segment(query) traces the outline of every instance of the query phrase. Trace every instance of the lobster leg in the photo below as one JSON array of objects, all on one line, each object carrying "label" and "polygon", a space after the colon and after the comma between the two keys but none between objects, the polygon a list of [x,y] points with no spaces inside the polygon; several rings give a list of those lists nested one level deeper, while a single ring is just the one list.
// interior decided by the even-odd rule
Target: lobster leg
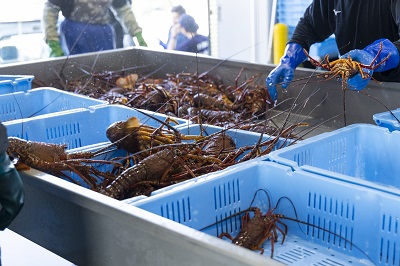
[{"label": "lobster leg", "polygon": [[228,233],[226,232],[222,232],[224,233],[221,233],[218,237],[222,239],[224,236],[231,240],[232,241],[233,241],[233,237]]}]

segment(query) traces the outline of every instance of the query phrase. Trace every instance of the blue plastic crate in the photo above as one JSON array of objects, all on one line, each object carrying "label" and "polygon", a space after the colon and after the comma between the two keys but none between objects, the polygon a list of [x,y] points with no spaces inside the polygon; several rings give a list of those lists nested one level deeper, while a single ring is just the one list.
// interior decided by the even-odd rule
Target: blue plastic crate
[{"label": "blue plastic crate", "polygon": [[[233,129],[229,129],[224,131],[227,135],[231,136],[235,143],[237,148],[251,146],[257,143],[259,139],[261,134],[242,130]],[[187,124],[189,125],[180,125],[175,128],[180,132],[185,135],[200,135],[201,133],[206,136],[219,132],[223,132],[223,128],[221,127],[209,125]],[[127,152],[122,150],[113,151],[107,152],[98,157],[94,158],[100,160],[107,160],[114,159],[117,157],[123,157],[127,155]],[[94,151],[100,148],[104,147],[104,145],[93,145],[90,147],[86,146],[82,148],[71,150],[71,152],[80,151]],[[290,139],[280,138],[277,143],[272,149],[276,149],[290,144],[293,141]],[[94,166],[101,171],[107,171],[111,170],[110,165],[99,164]],[[168,190],[172,186],[168,186],[168,187],[156,190],[151,193],[151,195],[162,193],[165,189]],[[139,196],[129,199],[124,200],[127,202],[132,202],[146,197]],[[80,178],[72,174],[73,179],[80,182],[81,185],[87,187],[85,183],[82,183]],[[273,138],[265,134],[261,139],[265,141],[274,139]],[[238,159],[242,157],[248,152],[244,152],[243,155],[239,156]],[[190,180],[180,183],[191,182],[192,179],[188,179]],[[266,147],[261,150],[263,150],[268,147]]]},{"label": "blue plastic crate", "polygon": [[300,19],[304,14],[304,13],[309,5],[311,4],[312,0],[306,0],[308,1],[302,0],[280,0],[277,4],[277,22],[282,23],[293,27],[297,25]]},{"label": "blue plastic crate", "polygon": [[102,104],[106,104],[108,102],[61,90],[53,88],[45,87],[26,91],[28,92],[20,92],[4,94],[0,94],[0,121],[4,122],[24,118],[28,118],[41,115],[78,108],[88,108],[88,107]]},{"label": "blue plastic crate", "polygon": [[310,56],[317,60],[317,61],[321,61],[327,54],[331,58],[338,58],[339,56],[339,52],[334,35],[332,35],[324,41],[320,43],[316,43],[311,46],[309,52]]},{"label": "blue plastic crate", "polygon": [[396,131],[390,132],[388,129],[368,124],[355,124],[331,132],[322,134],[302,141],[295,145],[271,152],[268,157],[272,160],[282,164],[288,165],[294,168],[316,173],[324,176],[362,185],[378,189],[397,193],[400,188],[400,165],[398,161],[400,157],[400,132]]},{"label": "blue plastic crate", "polygon": [[19,92],[21,91],[25,92],[31,89],[32,87],[32,81],[35,77],[32,75],[0,75],[0,94]]},{"label": "blue plastic crate", "polygon": [[398,122],[398,118],[400,121],[400,108],[397,109],[390,112],[389,111],[376,114],[373,115],[373,119],[378,126],[384,127],[389,129],[389,131],[398,130],[400,129],[400,123]]},{"label": "blue plastic crate", "polygon": [[[338,180],[326,178],[315,174],[303,171],[293,171],[290,167],[269,161],[255,161],[248,164],[243,164],[200,179],[190,185],[179,186],[149,198],[132,203],[132,205],[198,230],[217,237],[223,232],[229,232],[233,237],[240,231],[240,217],[231,218],[206,229],[204,228],[226,217],[248,208],[257,190],[264,189],[269,193],[274,207],[280,197],[287,197],[293,202],[293,206],[284,198],[273,213],[281,214],[295,219],[294,207],[299,220],[310,223],[306,225],[284,219],[280,220],[288,226],[288,233],[282,245],[280,232],[278,241],[274,245],[274,259],[286,264],[305,265],[398,265],[400,261],[400,240],[398,236],[398,223],[400,216],[400,197]],[[268,208],[266,194],[259,192],[252,206],[258,207],[265,213]],[[268,239],[263,245],[265,251],[264,256],[270,256],[271,243]],[[317,225],[331,232],[317,228],[311,225]]]},{"label": "blue plastic crate", "polygon": [[[112,123],[123,120],[133,116],[137,117],[141,123],[154,127],[158,127],[162,124],[151,117],[154,117],[164,122],[168,116],[161,114],[140,110],[149,115],[146,115],[134,109],[120,105],[99,105],[88,108],[80,108],[26,119],[4,122],[9,136],[13,136],[33,141],[40,141],[48,143],[68,144],[68,149],[72,149],[99,143],[109,143],[106,134],[106,130]],[[180,119],[175,119],[181,124],[186,124],[188,120]]]}]

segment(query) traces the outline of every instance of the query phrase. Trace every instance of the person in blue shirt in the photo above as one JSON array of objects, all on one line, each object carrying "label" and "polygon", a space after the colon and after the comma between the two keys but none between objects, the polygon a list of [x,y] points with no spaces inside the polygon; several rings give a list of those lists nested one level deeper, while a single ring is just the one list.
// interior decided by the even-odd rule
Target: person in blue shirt
[{"label": "person in blue shirt", "polygon": [[[180,18],[184,15],[186,15],[186,10],[180,5],[176,6],[175,6],[171,9],[173,25],[171,26],[169,30],[168,39],[166,43],[163,43],[160,39],[160,45],[165,49],[167,49],[170,42],[172,38],[172,34],[175,28],[179,26],[179,22]],[[178,46],[182,43],[188,40],[188,39],[185,35],[180,32],[176,35],[176,45]]]},{"label": "person in blue shirt", "polygon": [[[179,26],[174,29],[172,33],[172,38],[168,46],[168,49],[196,53],[209,54],[209,38],[203,35],[197,33],[199,27],[192,16],[188,15],[183,15],[180,19]],[[178,45],[177,40],[178,33],[181,33],[189,39]]]}]

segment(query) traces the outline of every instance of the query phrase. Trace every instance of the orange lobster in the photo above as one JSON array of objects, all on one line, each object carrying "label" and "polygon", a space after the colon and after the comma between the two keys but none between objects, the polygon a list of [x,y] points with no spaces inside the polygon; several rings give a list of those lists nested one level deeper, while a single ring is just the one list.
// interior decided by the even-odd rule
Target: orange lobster
[{"label": "orange lobster", "polygon": [[369,74],[363,71],[363,68],[366,69],[374,70],[389,59],[390,54],[386,57],[380,62],[376,64],[377,59],[382,50],[382,43],[380,43],[380,48],[378,52],[372,61],[370,65],[367,65],[354,61],[348,54],[348,58],[341,58],[336,60],[332,62],[329,61],[329,55],[326,55],[324,59],[320,62],[314,59],[309,55],[304,48],[304,52],[314,66],[323,68],[329,71],[322,75],[328,80],[338,77],[342,78],[342,90],[345,90],[347,87],[347,83],[348,79],[359,73],[363,79],[372,78]]}]

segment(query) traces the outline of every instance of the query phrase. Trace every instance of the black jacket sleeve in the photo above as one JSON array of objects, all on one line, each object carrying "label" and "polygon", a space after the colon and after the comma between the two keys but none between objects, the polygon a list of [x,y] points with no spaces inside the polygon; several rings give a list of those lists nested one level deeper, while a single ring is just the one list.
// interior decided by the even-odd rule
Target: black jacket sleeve
[{"label": "black jacket sleeve", "polygon": [[331,26],[330,18],[328,10],[332,7],[329,6],[331,5],[329,0],[318,0],[312,2],[305,12],[303,16],[300,20],[289,42],[295,42],[299,44],[308,51],[310,46],[315,43],[321,42],[328,38],[334,31]]}]

